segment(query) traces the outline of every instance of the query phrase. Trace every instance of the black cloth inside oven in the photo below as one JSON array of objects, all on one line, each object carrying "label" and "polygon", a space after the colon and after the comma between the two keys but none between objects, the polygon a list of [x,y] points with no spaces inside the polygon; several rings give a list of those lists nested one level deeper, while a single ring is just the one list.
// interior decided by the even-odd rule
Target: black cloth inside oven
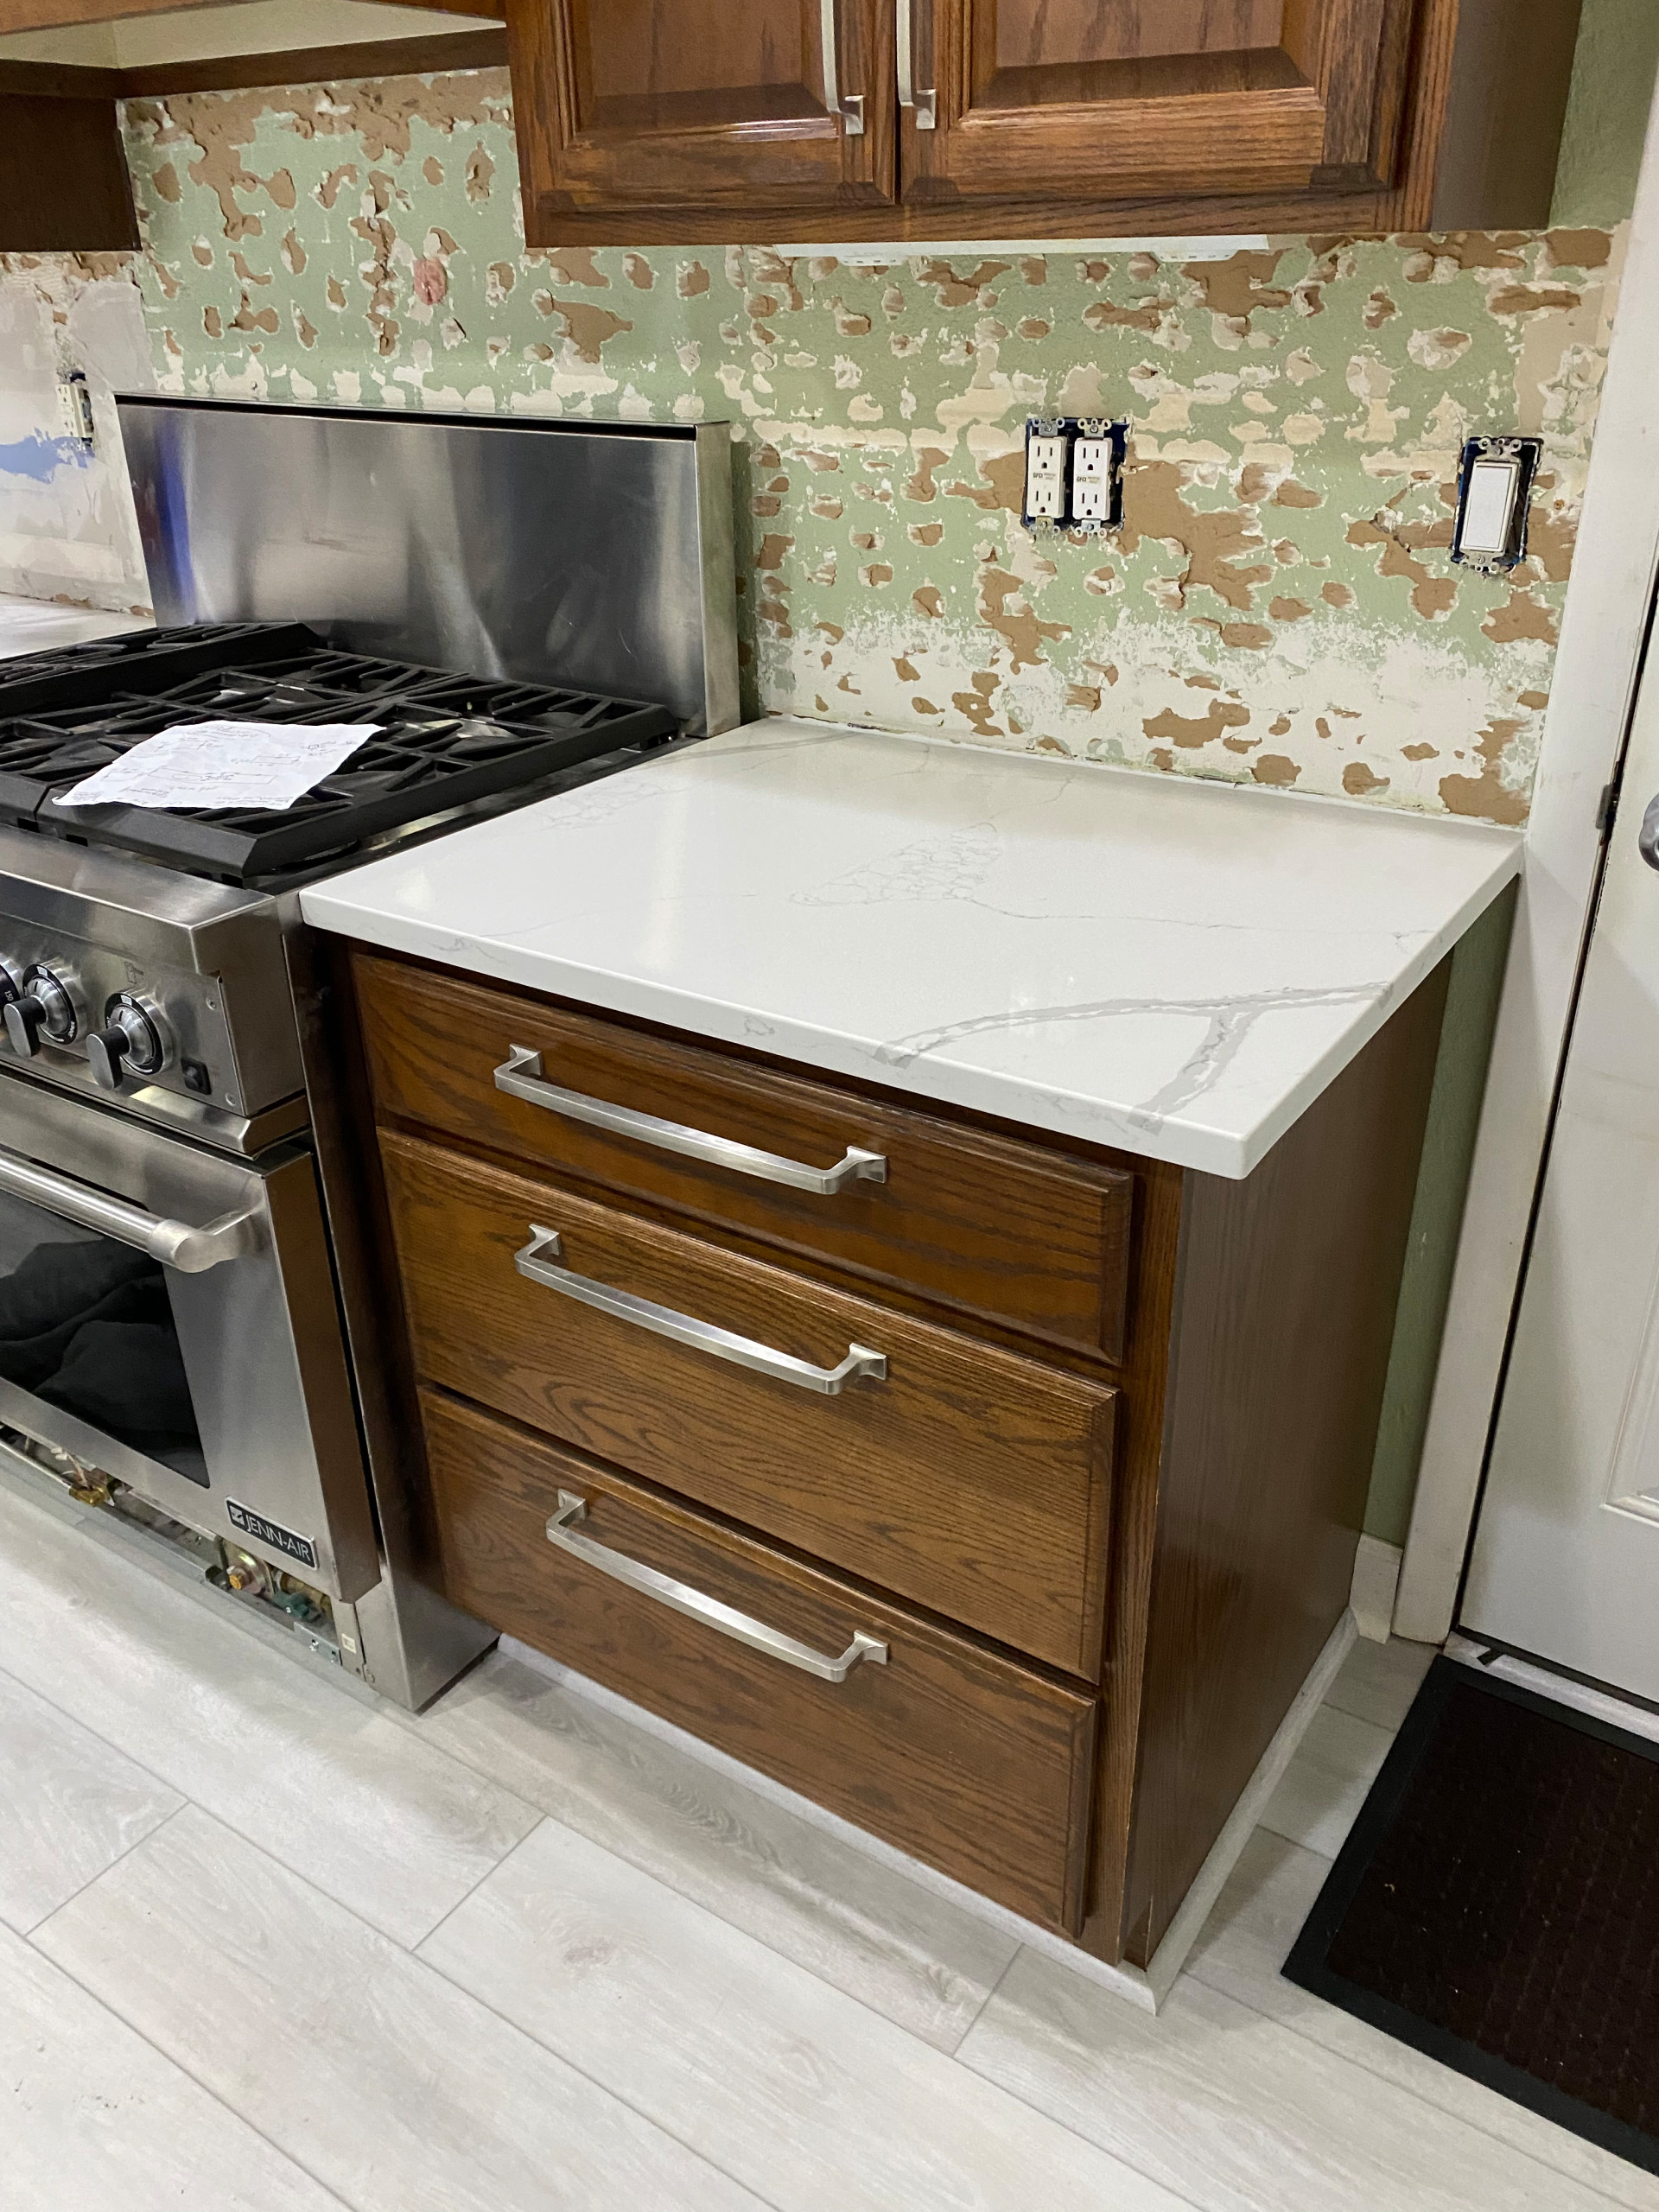
[{"label": "black cloth inside oven", "polygon": [[196,1421],[171,1313],[163,1269],[146,1255],[103,1239],[37,1245],[0,1284],[0,1375],[40,1398],[141,1449],[153,1452],[159,1442],[195,1439]]}]

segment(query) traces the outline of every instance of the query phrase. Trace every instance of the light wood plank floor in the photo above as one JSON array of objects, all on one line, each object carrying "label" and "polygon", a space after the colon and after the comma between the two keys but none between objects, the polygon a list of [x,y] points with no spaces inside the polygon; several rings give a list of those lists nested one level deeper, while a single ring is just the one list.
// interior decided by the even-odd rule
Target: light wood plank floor
[{"label": "light wood plank floor", "polygon": [[1277,1970],[1429,1662],[1422,1647],[1358,1645],[1283,1782],[1160,2018],[1152,2018],[783,1807],[516,1660],[497,1653],[420,1720],[353,1692],[250,1636],[38,1503],[0,1486],[0,2212],[141,2212],[176,2203],[237,2212],[1586,2212],[1611,2204],[1659,2212],[1659,2183],[1284,1984]]}]

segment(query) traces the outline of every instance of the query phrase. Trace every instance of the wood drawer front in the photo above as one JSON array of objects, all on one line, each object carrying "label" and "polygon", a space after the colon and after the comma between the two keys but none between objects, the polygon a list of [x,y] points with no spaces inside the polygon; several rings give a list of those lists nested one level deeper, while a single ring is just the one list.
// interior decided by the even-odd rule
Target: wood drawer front
[{"label": "wood drawer front", "polygon": [[[512,993],[360,955],[355,962],[376,1100],[380,1111],[677,1209],[1050,1339],[1122,1358],[1127,1309],[1134,1179],[1130,1173],[978,1132],[598,1019],[558,1011]],[[835,1165],[849,1147],[884,1156],[887,1180],[855,1179],[830,1195],[817,1195],[658,1149],[637,1137],[616,1135],[501,1091],[493,1078],[515,1046],[538,1052],[548,1084],[821,1168]]]},{"label": "wood drawer front", "polygon": [[[1099,1669],[1116,1392],[595,1203],[389,1132],[381,1144],[415,1356],[420,1374],[1059,1668],[1093,1678]],[[887,1379],[853,1378],[837,1395],[822,1395],[598,1311],[517,1271],[514,1256],[531,1243],[532,1224],[558,1231],[562,1265],[575,1274],[828,1370],[859,1344],[887,1356]]]},{"label": "wood drawer front", "polygon": [[[1094,1700],[866,1593],[429,1389],[421,1391],[446,1589],[454,1602],[1021,1914],[1071,1934],[1080,1925],[1096,1708]],[[587,1502],[581,1533],[822,1652],[839,1655],[860,1630],[887,1643],[887,1662],[855,1664],[839,1684],[819,1680],[639,1593],[550,1544],[544,1531],[564,1491]]]}]

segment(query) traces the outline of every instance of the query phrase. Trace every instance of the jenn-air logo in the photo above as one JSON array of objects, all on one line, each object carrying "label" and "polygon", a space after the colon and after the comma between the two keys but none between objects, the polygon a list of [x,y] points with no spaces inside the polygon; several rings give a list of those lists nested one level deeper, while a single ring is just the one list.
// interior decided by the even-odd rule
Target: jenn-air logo
[{"label": "jenn-air logo", "polygon": [[274,1522],[232,1501],[226,1500],[226,1510],[230,1522],[239,1532],[314,1570],[319,1562],[313,1541]]}]

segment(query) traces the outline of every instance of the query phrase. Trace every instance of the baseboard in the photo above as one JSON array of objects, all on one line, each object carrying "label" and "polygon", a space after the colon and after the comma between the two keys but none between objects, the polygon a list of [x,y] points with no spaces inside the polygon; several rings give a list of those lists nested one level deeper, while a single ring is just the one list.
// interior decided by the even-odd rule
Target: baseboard
[{"label": "baseboard", "polygon": [[1144,1974],[1157,2010],[1167,1994],[1283,1775],[1359,1634],[1352,1610],[1344,1613],[1324,1646],[1172,1921]]},{"label": "baseboard", "polygon": [[614,1714],[753,1791],[1021,1943],[1148,2012],[1158,2012],[1319,1705],[1357,1638],[1353,1615],[1348,1611],[1334,1629],[1223,1828],[1147,1969],[1109,1964],[912,1857],[717,1748],[509,1636],[502,1637],[499,1649],[569,1692]]},{"label": "baseboard", "polygon": [[1351,1604],[1359,1635],[1370,1641],[1387,1643],[1391,1635],[1395,1597],[1403,1557],[1403,1548],[1362,1534],[1356,1557],[1351,1589]]}]

